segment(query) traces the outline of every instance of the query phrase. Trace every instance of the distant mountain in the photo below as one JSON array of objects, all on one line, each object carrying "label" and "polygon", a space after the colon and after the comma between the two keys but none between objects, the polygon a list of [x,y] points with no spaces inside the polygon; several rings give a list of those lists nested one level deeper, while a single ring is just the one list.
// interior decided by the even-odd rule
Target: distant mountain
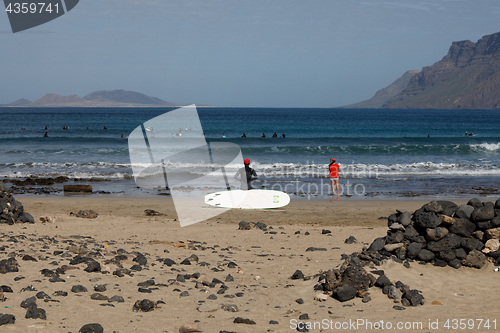
[{"label": "distant mountain", "polygon": [[87,101],[102,105],[102,106],[120,104],[136,105],[149,106],[179,106],[182,104],[167,102],[155,97],[150,97],[144,94],[136,92],[120,90],[103,90],[99,91],[96,91],[86,95],[83,99]]},{"label": "distant mountain", "polygon": [[17,101],[10,103],[4,106],[23,106],[32,103],[31,101],[23,98],[22,99],[18,99]]},{"label": "distant mountain", "polygon": [[33,102],[26,99],[21,99],[9,104],[2,106],[21,107],[174,107],[188,105],[168,102],[155,97],[150,97],[144,94],[136,92],[120,90],[103,90],[93,92],[82,98],[77,95],[63,96],[56,94],[48,94]]},{"label": "distant mountain", "polygon": [[391,84],[385,88],[378,90],[375,95],[371,98],[367,100],[354,104],[342,107],[345,108],[381,108],[383,104],[389,100],[393,97],[401,93],[407,86],[411,78],[422,71],[418,70],[411,70],[406,72],[399,78]]},{"label": "distant mountain", "polygon": [[399,94],[384,103],[383,108],[456,109],[500,109],[500,32],[485,36],[476,43],[467,40],[452,43],[448,53],[443,59],[431,66],[423,68],[421,72],[411,78],[406,88]]},{"label": "distant mountain", "polygon": [[32,103],[23,106],[36,107],[46,107],[69,106],[78,106],[82,104],[87,102],[77,95],[63,96],[56,94],[48,94]]}]

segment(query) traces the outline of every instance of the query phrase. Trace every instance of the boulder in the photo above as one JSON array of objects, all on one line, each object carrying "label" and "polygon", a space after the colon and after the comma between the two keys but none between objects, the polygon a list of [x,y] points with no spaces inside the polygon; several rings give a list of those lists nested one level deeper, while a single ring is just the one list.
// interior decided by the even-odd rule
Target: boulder
[{"label": "boulder", "polygon": [[454,250],[449,250],[447,251],[442,251],[437,254],[437,257],[442,260],[448,262],[456,258],[456,255]]},{"label": "boulder", "polygon": [[386,243],[386,237],[379,237],[381,238],[376,238],[369,247],[368,250],[369,251],[373,252],[377,252],[383,249]]},{"label": "boulder", "polygon": [[498,199],[495,203],[494,208],[496,209],[500,209],[500,199]]},{"label": "boulder", "polygon": [[[489,239],[500,239],[500,227],[495,228],[489,229],[485,231],[485,236]],[[0,266],[0,273],[1,271],[1,264]]]},{"label": "boulder", "polygon": [[462,264],[465,266],[470,267],[474,267],[479,269],[483,267],[487,262],[487,258],[486,257],[483,253],[476,250],[471,250],[465,259],[463,259]]},{"label": "boulder", "polygon": [[457,219],[455,223],[448,229],[450,233],[466,237],[470,237],[472,233],[473,232],[474,232],[476,228],[475,224],[467,220],[463,219]]},{"label": "boulder", "polygon": [[471,215],[470,219],[475,222],[483,222],[492,220],[495,216],[495,211],[492,203],[488,203],[488,204],[478,208],[475,208]]},{"label": "boulder", "polygon": [[360,266],[354,265],[350,265],[352,266],[347,267],[342,274],[342,286],[350,286],[354,287],[357,291],[360,290],[366,290],[370,287],[371,283],[370,277],[364,268]]},{"label": "boulder", "polygon": [[413,258],[417,257],[418,253],[419,253],[423,246],[423,244],[422,243],[418,243],[414,242],[407,246],[407,255],[408,257],[413,259]]},{"label": "boulder", "polygon": [[403,241],[404,239],[404,233],[401,231],[391,231],[387,233],[389,234],[388,235],[386,239],[386,243],[389,244],[399,243]]},{"label": "boulder", "polygon": [[484,244],[480,241],[478,239],[470,238],[463,238],[461,244],[461,246],[465,249],[470,251],[472,250],[476,250],[480,251],[484,248]]},{"label": "boulder", "polygon": [[435,258],[435,254],[429,250],[423,249],[421,250],[420,250],[417,256],[418,259],[422,261],[428,262],[434,259]]},{"label": "boulder", "polygon": [[448,201],[437,201],[437,202],[442,208],[441,214],[443,214],[449,216],[453,216],[458,209],[458,207],[454,202]]},{"label": "boulder", "polygon": [[411,223],[411,214],[407,211],[405,211],[405,212],[399,215],[398,220],[397,220],[399,224],[403,225],[405,227],[409,226]]},{"label": "boulder", "polygon": [[404,233],[404,238],[407,239],[412,239],[419,236],[419,234],[414,227],[410,225],[410,226],[407,227]]},{"label": "boulder", "polygon": [[483,204],[482,203],[478,198],[474,198],[470,200],[469,200],[467,204],[468,205],[469,205],[475,208],[479,208],[482,207]]},{"label": "boulder", "polygon": [[461,244],[461,239],[462,238],[455,234],[448,234],[447,236],[440,240],[436,242],[432,241],[428,243],[427,244],[427,249],[434,252],[438,252],[452,250],[458,248]]},{"label": "boulder", "polygon": [[341,302],[344,302],[355,298],[357,294],[357,289],[352,286],[343,286],[334,290],[333,295],[333,297]]},{"label": "boulder", "polygon": [[500,241],[497,239],[490,239],[485,243],[484,248],[483,250],[482,248],[482,252],[487,254],[488,253],[497,251],[500,247]]},{"label": "boulder", "polygon": [[436,201],[432,201],[421,207],[424,209],[425,212],[441,213],[443,210],[442,206]]},{"label": "boulder", "polygon": [[416,225],[423,228],[434,228],[440,225],[441,224],[441,220],[440,219],[434,212],[416,211],[414,215],[415,221],[415,225]]},{"label": "boulder", "polygon": [[[0,326],[8,324],[14,324],[15,322],[15,316],[10,314],[1,314],[0,312]],[[1,182],[0,185],[3,185]]]},{"label": "boulder", "polygon": [[464,219],[469,220],[471,215],[474,210],[474,207],[470,205],[464,204],[462,205],[460,205],[455,213],[455,217],[460,219]]},{"label": "boulder", "polygon": [[500,216],[495,216],[490,222],[490,223],[492,227],[493,228],[500,227]]},{"label": "boulder", "polygon": [[435,228],[428,228],[426,229],[426,233],[427,239],[433,241],[437,241],[443,238],[448,235],[449,232],[448,229],[442,227],[439,227]]}]

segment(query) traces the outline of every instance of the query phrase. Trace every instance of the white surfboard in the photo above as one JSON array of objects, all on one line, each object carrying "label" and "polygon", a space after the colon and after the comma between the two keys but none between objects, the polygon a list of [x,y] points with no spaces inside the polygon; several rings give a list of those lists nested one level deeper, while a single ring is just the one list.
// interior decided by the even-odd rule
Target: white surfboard
[{"label": "white surfboard", "polygon": [[290,196],[284,192],[272,190],[253,189],[248,191],[240,190],[222,191],[209,194],[205,196],[205,203],[214,207],[229,208],[252,209],[268,209],[284,207],[290,203]]}]

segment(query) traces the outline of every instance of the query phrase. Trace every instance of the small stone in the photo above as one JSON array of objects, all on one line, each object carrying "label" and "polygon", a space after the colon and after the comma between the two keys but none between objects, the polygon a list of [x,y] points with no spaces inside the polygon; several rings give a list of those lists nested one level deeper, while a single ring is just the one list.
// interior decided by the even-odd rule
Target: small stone
[{"label": "small stone", "polygon": [[270,319],[269,324],[274,325],[278,325],[279,324],[278,321],[272,320],[271,321]]},{"label": "small stone", "polygon": [[236,317],[233,322],[233,323],[244,324],[254,325],[257,323],[254,321],[249,319],[245,319],[240,317]]},{"label": "small stone", "polygon": [[98,300],[103,301],[101,300],[108,301],[108,297],[99,293],[95,293],[93,294],[92,294],[90,298],[93,300]]},{"label": "small stone", "polygon": [[10,314],[0,314],[0,326],[8,324],[15,324],[15,316]]},{"label": "small stone", "polygon": [[87,288],[81,285],[76,285],[72,287],[71,291],[75,293],[78,293],[87,292]]},{"label": "small stone", "polygon": [[351,286],[343,286],[334,290],[333,294],[334,298],[335,298],[341,302],[344,302],[352,299],[356,297],[357,293],[357,289]]},{"label": "small stone", "polygon": [[192,322],[194,323],[190,323],[184,324],[180,327],[179,332],[180,333],[188,333],[203,332],[198,323]]},{"label": "small stone", "polygon": [[1,274],[5,274],[11,272],[18,272],[18,268],[19,266],[15,258],[9,258],[0,261],[0,272]]},{"label": "small stone", "polygon": [[108,299],[109,304],[110,303],[115,302],[120,303],[124,302],[124,298],[121,296],[116,296],[116,295]]},{"label": "small stone", "polygon": [[189,292],[188,291],[184,291],[180,293],[180,297],[185,297],[189,296]]},{"label": "small stone", "polygon": [[239,312],[239,310],[237,306],[238,305],[230,304],[224,304],[220,307],[225,311],[232,312]]},{"label": "small stone", "polygon": [[79,331],[79,333],[102,333],[104,332],[103,328],[100,324],[96,323],[90,323],[92,324],[87,324],[81,327]]},{"label": "small stone", "polygon": [[[81,218],[94,219],[98,217],[98,213],[92,210],[81,210],[74,216]],[[89,186],[87,185],[66,185],[64,186],[65,192],[67,186]],[[92,189],[89,185],[90,189],[90,192],[92,192]]]},{"label": "small stone", "polygon": [[302,298],[299,298],[294,301],[299,304],[304,304],[304,302]]},{"label": "small stone", "polygon": [[100,284],[102,285],[95,285],[94,287],[94,291],[99,292],[105,292],[106,290],[106,285]]},{"label": "small stone", "polygon": [[394,244],[387,244],[384,246],[384,250],[391,252],[395,250],[404,246],[404,244],[402,243],[396,243]]},{"label": "small stone", "polygon": [[398,306],[396,305],[392,307],[396,310],[403,310],[407,309],[403,306]]},{"label": "small stone", "polygon": [[156,303],[148,299],[142,299],[144,300],[140,300],[136,301],[133,307],[133,311],[141,311],[146,312],[153,311],[156,307]]},{"label": "small stone", "polygon": [[[495,228],[489,229],[485,231],[485,236],[489,239],[500,239],[500,227]],[[0,268],[0,273],[1,271],[1,267]],[[1,263],[0,265],[1,266]]]},{"label": "small stone", "polygon": [[300,270],[296,270],[291,277],[292,280],[303,279],[304,279],[304,275],[303,274]]},{"label": "small stone", "polygon": [[358,242],[354,236],[350,236],[343,242],[346,244],[354,244]]},{"label": "small stone", "polygon": [[483,253],[476,250],[471,250],[467,256],[461,263],[465,266],[478,268],[479,269],[483,267],[487,262],[486,256]]},{"label": "small stone", "polygon": [[36,307],[32,307],[28,308],[25,317],[27,319],[39,319],[46,320],[46,313],[44,309],[40,308],[38,308],[35,306]]},{"label": "small stone", "polygon": [[[326,229],[322,229],[322,234],[331,234],[331,231]],[[297,232],[300,233],[300,232],[301,231]]]}]

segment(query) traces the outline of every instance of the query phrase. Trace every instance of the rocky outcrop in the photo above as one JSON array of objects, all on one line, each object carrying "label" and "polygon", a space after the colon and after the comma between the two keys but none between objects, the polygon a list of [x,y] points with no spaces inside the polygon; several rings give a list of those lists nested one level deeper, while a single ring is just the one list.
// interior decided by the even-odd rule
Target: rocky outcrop
[{"label": "rocky outcrop", "polygon": [[452,43],[448,53],[442,60],[429,67],[424,67],[421,72],[411,78],[406,88],[399,94],[384,103],[383,108],[441,109],[500,109],[500,32],[485,36],[476,43],[467,40]]}]

